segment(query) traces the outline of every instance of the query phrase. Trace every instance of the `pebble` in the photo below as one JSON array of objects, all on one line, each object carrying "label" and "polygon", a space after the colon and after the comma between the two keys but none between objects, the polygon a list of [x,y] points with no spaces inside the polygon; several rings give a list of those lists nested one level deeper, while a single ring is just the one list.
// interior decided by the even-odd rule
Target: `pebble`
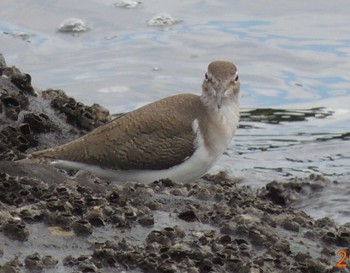
[{"label": "pebble", "polygon": [[86,220],[78,220],[72,224],[72,228],[76,235],[79,236],[87,236],[92,234],[93,230],[93,228],[91,224]]},{"label": "pebble", "polygon": [[27,241],[30,233],[25,223],[21,220],[16,220],[12,219],[14,220],[9,220],[4,224],[3,229],[4,234],[9,238],[13,240],[23,241]]},{"label": "pebble", "polygon": [[183,22],[183,20],[175,18],[170,15],[166,13],[161,13],[156,15],[148,21],[148,25],[151,26],[165,27],[169,26]]},{"label": "pebble", "polygon": [[123,1],[116,3],[115,4],[116,7],[118,7],[130,9],[136,8],[140,3],[141,5],[141,2],[132,0],[123,0]]},{"label": "pebble", "polygon": [[78,18],[69,18],[62,21],[63,22],[59,25],[58,29],[60,32],[73,33],[85,32],[85,31],[89,30],[84,21]]}]

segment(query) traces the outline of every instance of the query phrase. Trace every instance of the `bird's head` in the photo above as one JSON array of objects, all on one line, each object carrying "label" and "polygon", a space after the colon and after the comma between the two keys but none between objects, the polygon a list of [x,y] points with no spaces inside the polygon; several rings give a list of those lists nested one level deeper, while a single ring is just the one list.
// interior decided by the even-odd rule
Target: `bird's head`
[{"label": "bird's head", "polygon": [[240,88],[239,78],[236,66],[233,63],[224,61],[215,61],[210,63],[203,82],[202,87],[203,92],[201,97],[203,102],[209,106],[215,108],[219,110],[228,103],[238,101],[238,96]]}]

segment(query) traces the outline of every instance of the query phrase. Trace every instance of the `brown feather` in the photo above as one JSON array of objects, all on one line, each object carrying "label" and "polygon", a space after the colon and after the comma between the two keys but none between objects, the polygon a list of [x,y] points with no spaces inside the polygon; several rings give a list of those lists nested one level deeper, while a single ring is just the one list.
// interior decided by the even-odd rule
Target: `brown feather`
[{"label": "brown feather", "polygon": [[54,148],[36,152],[31,155],[30,158],[45,158],[66,160],[73,161],[95,165],[105,168],[122,170],[145,169],[157,170],[170,168],[181,163],[193,154],[196,147],[195,141],[196,135],[192,127],[193,120],[198,119],[200,112],[205,112],[199,96],[191,94],[183,94],[166,98],[155,102],[128,113],[74,141]]}]

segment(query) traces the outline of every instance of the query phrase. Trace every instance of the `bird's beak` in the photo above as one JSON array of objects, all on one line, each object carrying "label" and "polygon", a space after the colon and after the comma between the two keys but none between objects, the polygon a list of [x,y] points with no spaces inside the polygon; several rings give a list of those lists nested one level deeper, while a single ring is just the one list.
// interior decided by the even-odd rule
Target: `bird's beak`
[{"label": "bird's beak", "polygon": [[216,93],[217,106],[219,110],[221,107],[223,98],[223,94],[222,90],[218,90]]}]

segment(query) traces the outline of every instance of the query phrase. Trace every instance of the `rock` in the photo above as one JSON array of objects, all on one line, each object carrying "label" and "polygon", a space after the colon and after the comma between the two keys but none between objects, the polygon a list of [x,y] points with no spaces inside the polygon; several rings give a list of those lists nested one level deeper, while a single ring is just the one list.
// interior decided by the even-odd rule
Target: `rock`
[{"label": "rock", "polygon": [[[110,120],[109,111],[98,105],[87,106],[66,95],[62,90],[50,89],[33,93],[29,76],[13,67],[8,68],[0,53],[0,159],[6,161],[0,161],[0,238],[1,242],[0,255],[0,272],[53,271],[45,268],[55,267],[54,272],[120,272],[124,271],[145,272],[245,272],[250,273],[273,272],[338,272],[336,265],[339,259],[336,252],[341,248],[346,250],[350,243],[350,225],[339,226],[333,220],[326,218],[316,220],[304,213],[293,209],[292,205],[321,191],[330,182],[321,175],[270,182],[265,188],[257,190],[238,185],[241,178],[232,178],[223,173],[215,175],[206,175],[201,179],[178,184],[166,178],[147,185],[131,182],[118,184],[98,178],[88,172],[74,172],[58,170],[46,164],[24,164],[12,161],[24,157],[33,150],[55,146],[74,139]],[[53,256],[44,256],[48,252]],[[30,253],[31,249],[38,253]]]},{"label": "rock", "polygon": [[38,253],[34,253],[34,254],[29,255],[25,258],[24,263],[25,261],[25,266],[28,270],[33,271],[39,271],[39,272],[43,270],[44,266],[43,261],[42,263],[41,258],[39,254]]},{"label": "rock", "polygon": [[28,240],[29,235],[29,231],[24,222],[20,220],[10,219],[12,220],[9,220],[4,224],[3,231],[6,236],[12,240],[24,241]]},{"label": "rock", "polygon": [[84,220],[79,220],[72,224],[72,226],[73,230],[77,236],[87,236],[91,234],[92,234],[92,230],[93,230],[92,226],[88,221]]}]

